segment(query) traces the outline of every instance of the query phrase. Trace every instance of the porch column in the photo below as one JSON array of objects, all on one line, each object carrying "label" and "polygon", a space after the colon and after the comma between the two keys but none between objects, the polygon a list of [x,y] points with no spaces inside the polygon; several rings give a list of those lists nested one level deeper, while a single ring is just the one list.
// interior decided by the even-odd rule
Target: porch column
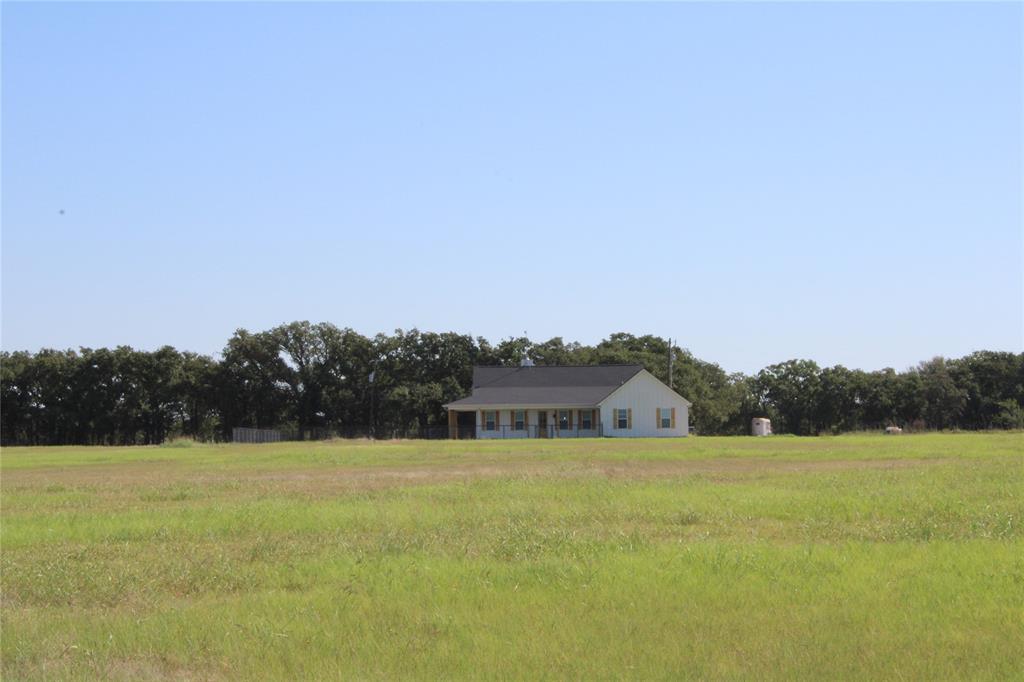
[{"label": "porch column", "polygon": [[449,438],[452,439],[458,439],[458,416],[456,411],[449,409],[448,414]]}]

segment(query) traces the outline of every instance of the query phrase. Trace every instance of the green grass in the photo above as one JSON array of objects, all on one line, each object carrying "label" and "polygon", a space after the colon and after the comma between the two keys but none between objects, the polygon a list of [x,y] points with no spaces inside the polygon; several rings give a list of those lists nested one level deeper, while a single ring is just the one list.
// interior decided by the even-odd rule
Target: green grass
[{"label": "green grass", "polygon": [[41,679],[593,678],[678,679],[1024,679],[1024,433],[817,438],[706,438],[624,441],[326,443],[130,448],[5,448],[0,457],[0,585],[2,589],[2,679]]}]

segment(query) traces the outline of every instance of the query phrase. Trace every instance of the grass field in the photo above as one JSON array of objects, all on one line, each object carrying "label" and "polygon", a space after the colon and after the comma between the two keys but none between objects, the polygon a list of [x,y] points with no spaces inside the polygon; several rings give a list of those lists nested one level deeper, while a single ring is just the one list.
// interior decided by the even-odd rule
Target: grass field
[{"label": "grass field", "polygon": [[1005,433],[815,438],[694,438],[675,441],[622,441],[325,443],[135,448],[5,448],[1,454],[2,679],[590,678],[853,679],[1024,679],[1024,434]]}]

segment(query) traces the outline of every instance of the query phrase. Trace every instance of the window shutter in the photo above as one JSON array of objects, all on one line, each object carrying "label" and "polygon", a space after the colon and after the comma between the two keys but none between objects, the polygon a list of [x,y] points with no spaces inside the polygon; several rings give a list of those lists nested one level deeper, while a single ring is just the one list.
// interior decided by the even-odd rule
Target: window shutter
[{"label": "window shutter", "polygon": [[479,411],[480,415],[480,429],[483,430],[486,428],[485,413],[482,409]]},{"label": "window shutter", "polygon": [[567,419],[568,417],[568,429],[571,430],[573,429],[573,415],[574,411],[570,409],[570,410],[566,411],[568,412]]},{"label": "window shutter", "polygon": [[661,408],[656,408],[656,429],[660,429],[661,427]]},{"label": "window shutter", "polygon": [[524,427],[528,430],[529,426],[528,419],[528,410],[524,408]]},{"label": "window shutter", "polygon": [[676,428],[676,408],[674,407],[672,408],[671,409],[671,428],[674,429]]},{"label": "window shutter", "polygon": [[632,429],[632,409],[628,407],[627,412],[627,429]]},{"label": "window shutter", "polygon": [[593,408],[592,413],[592,427],[597,430],[598,427],[598,420],[599,410]]}]

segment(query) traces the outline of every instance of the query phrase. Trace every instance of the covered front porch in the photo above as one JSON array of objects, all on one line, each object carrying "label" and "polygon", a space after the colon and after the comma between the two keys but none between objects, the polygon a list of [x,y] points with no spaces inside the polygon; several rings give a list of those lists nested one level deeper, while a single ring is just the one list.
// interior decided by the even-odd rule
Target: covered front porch
[{"label": "covered front porch", "polygon": [[603,436],[599,407],[592,405],[582,406],[500,406],[469,409],[449,408],[448,415],[450,438],[455,439],[477,438],[482,439],[567,438],[588,438]]}]

